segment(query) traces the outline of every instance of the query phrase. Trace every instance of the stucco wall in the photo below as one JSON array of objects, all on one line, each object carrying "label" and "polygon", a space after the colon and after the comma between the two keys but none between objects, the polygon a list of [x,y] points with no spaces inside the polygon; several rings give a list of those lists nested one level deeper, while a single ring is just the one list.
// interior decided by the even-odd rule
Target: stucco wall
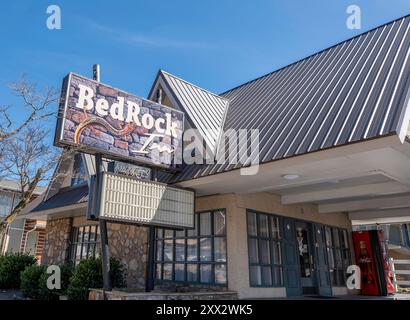
[{"label": "stucco wall", "polygon": [[[198,198],[196,202],[196,210],[201,211],[210,209],[225,208],[227,211],[227,243],[228,265],[228,290],[238,292],[239,298],[255,298],[286,297],[286,290],[284,287],[274,288],[260,288],[250,287],[249,282],[248,254],[247,239],[246,210],[248,209],[311,221],[344,228],[351,230],[351,224],[347,214],[342,213],[328,214],[319,214],[316,205],[282,205],[279,196],[268,193],[258,193],[256,194],[233,194],[217,195]],[[339,290],[334,287],[336,293],[347,292],[344,290]]]}]

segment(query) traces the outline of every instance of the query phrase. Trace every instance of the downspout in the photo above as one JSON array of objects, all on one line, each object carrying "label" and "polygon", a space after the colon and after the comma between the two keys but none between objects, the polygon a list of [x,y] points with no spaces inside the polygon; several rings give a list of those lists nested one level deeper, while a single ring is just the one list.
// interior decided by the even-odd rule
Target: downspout
[{"label": "downspout", "polygon": [[[21,253],[24,254],[26,249],[27,240],[30,233],[36,230],[37,226],[37,222],[32,229],[26,232],[26,237],[24,243],[23,249]],[[24,235],[24,230],[23,232],[23,237]],[[35,256],[35,251],[33,255]],[[36,246],[37,248],[37,243]]]}]

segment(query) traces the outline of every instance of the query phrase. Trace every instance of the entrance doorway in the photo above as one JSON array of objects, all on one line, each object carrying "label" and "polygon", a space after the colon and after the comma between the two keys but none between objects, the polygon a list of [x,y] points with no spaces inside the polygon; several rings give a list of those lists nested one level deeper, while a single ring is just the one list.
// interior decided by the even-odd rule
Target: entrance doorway
[{"label": "entrance doorway", "polygon": [[327,259],[327,255],[324,228],[322,225],[310,222],[288,218],[284,220],[284,259],[285,281],[288,296],[314,295],[327,296],[332,296],[329,267]]},{"label": "entrance doorway", "polygon": [[295,222],[295,231],[297,248],[297,252],[299,259],[299,270],[301,287],[303,295],[317,294],[316,282],[315,269],[314,270],[315,263],[313,239],[312,231],[312,227],[310,223],[304,222]]}]

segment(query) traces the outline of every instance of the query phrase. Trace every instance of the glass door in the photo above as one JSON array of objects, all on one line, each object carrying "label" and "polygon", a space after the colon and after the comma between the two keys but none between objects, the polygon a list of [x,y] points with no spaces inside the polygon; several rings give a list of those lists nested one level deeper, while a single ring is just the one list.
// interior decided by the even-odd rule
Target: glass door
[{"label": "glass door", "polygon": [[296,237],[297,251],[299,258],[299,266],[301,279],[301,283],[303,294],[316,294],[316,279],[314,271],[314,250],[312,238],[312,229],[310,224],[306,222],[296,222],[295,225],[296,233]]}]

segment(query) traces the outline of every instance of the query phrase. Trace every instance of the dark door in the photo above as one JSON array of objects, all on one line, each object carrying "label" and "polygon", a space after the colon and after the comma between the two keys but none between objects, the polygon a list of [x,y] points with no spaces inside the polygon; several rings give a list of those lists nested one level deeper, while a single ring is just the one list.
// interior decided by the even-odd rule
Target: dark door
[{"label": "dark door", "polygon": [[323,226],[315,224],[313,230],[314,228],[315,248],[315,270],[317,281],[318,294],[324,296],[331,296],[332,293],[329,268],[327,260],[327,250],[325,240],[325,234]]},{"label": "dark door", "polygon": [[302,294],[300,279],[299,260],[297,254],[297,249],[294,220],[284,218],[283,223],[283,249],[284,253],[283,257],[284,261],[284,278],[287,296],[298,296]]},{"label": "dark door", "polygon": [[314,271],[314,251],[312,231],[312,226],[310,223],[297,221],[295,224],[296,236],[297,248],[297,252],[299,260],[299,265],[302,293],[306,295],[313,294],[317,294],[316,281],[316,275]]}]

